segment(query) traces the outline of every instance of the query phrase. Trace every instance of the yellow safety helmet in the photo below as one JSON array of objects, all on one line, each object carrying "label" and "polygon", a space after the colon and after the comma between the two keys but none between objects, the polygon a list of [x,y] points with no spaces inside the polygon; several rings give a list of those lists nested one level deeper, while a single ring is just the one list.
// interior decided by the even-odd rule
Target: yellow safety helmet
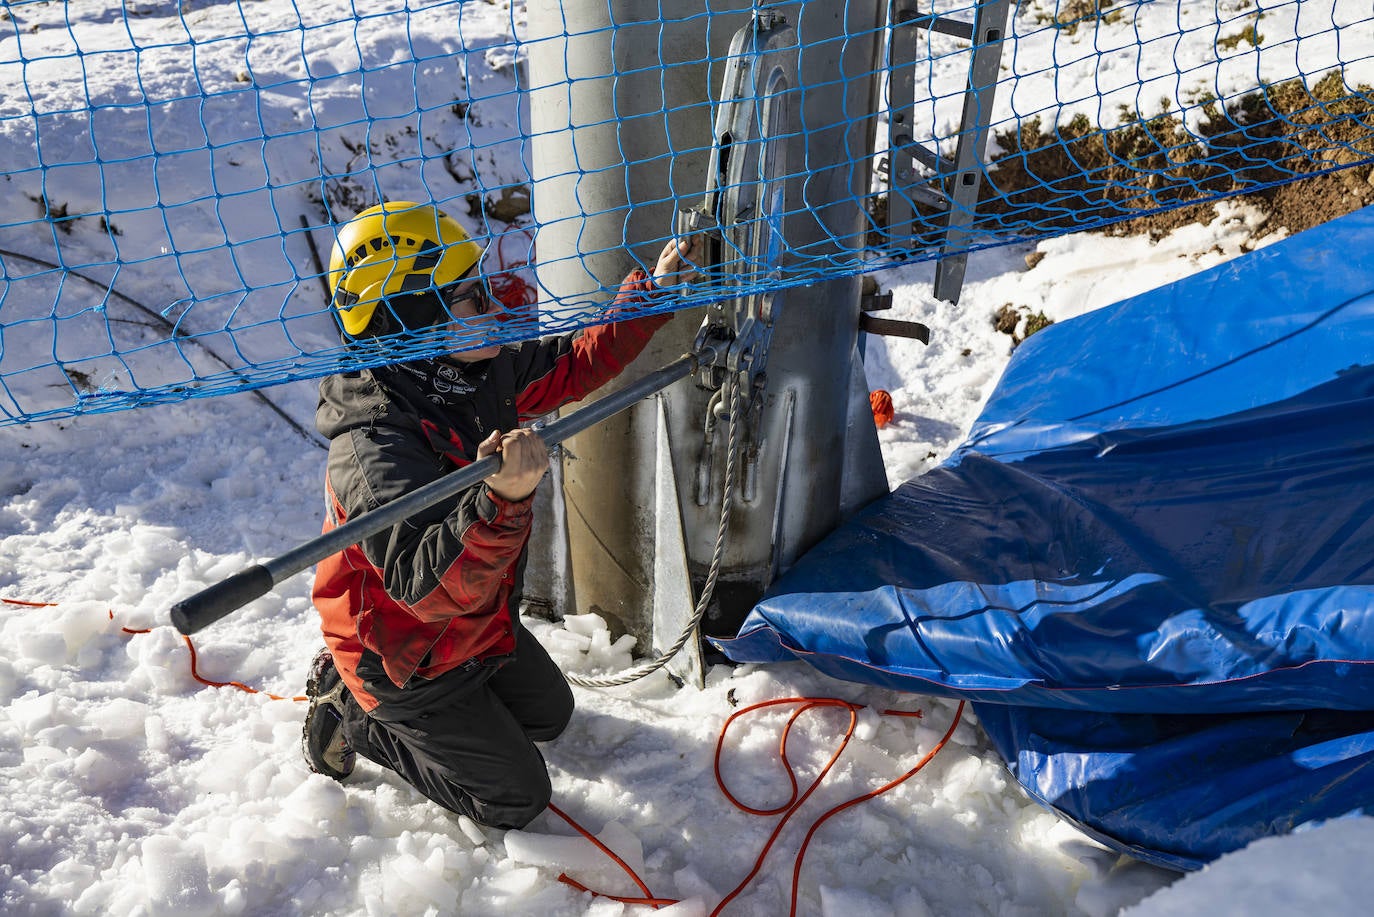
[{"label": "yellow safety helmet", "polygon": [[[437,290],[457,281],[482,259],[483,251],[459,223],[433,205],[410,202],[391,202],[363,210],[340,228],[332,250],[328,278],[333,305],[345,333],[351,336],[400,330],[389,321],[392,316],[405,328],[425,327],[447,317]],[[379,314],[378,304],[386,304]]]}]

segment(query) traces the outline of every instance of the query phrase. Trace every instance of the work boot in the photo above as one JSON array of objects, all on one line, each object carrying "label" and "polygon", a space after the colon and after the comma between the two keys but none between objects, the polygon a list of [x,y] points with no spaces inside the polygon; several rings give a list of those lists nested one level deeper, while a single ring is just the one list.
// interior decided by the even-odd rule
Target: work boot
[{"label": "work boot", "polygon": [[330,651],[326,648],[318,653],[312,663],[306,689],[310,702],[303,728],[303,749],[308,765],[313,772],[326,775],[336,780],[342,780],[351,774],[355,765],[355,754],[345,741],[342,725],[347,689],[336,668]]}]

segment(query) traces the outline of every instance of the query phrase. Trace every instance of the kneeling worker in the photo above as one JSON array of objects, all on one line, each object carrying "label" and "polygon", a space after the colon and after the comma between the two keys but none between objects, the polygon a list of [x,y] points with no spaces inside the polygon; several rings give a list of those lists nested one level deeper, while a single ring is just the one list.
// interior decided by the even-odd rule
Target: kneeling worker
[{"label": "kneeling worker", "polygon": [[[534,742],[553,740],[568,724],[574,703],[566,680],[542,647],[521,625],[518,612],[535,489],[548,468],[547,448],[536,432],[516,426],[590,393],[625,369],[669,317],[660,313],[514,345],[494,345],[396,365],[340,373],[323,379],[316,426],[330,441],[326,478],[327,531],[478,459],[499,453],[501,469],[467,490],[319,563],[313,591],[326,646],[315,658],[308,681],[304,749],[312,770],[342,780],[352,772],[357,754],[390,769],[433,801],[490,827],[522,827],[547,807],[551,791],[546,765]],[[341,227],[329,269],[333,303],[347,340],[458,323],[457,332],[500,318],[477,268],[484,252],[456,221],[430,205],[392,203],[368,209]],[[638,269],[625,278],[613,308],[630,313],[692,254],[687,243],[669,242],[650,277]]]}]

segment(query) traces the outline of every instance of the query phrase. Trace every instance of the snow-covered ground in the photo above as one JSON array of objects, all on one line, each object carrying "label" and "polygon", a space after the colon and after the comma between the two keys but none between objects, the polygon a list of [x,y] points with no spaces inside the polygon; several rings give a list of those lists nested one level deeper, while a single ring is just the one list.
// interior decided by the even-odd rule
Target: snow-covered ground
[{"label": "snow-covered ground", "polygon": [[[188,648],[166,619],[167,607],[193,590],[293,546],[319,527],[321,452],[247,394],[0,430],[6,448],[0,468],[0,597],[51,606],[0,605],[0,850],[0,901],[7,913],[618,914],[635,908],[584,896],[557,880],[565,870],[590,888],[637,896],[629,880],[552,813],[520,832],[485,831],[450,815],[366,762],[345,786],[308,772],[299,754],[303,676],[320,639],[304,575],[195,638],[200,674],[286,697],[204,686],[193,679]],[[954,704],[831,681],[800,664],[712,669],[706,690],[676,689],[662,676],[618,691],[578,691],[579,712],[566,736],[546,747],[558,805],[635,865],[656,896],[686,899],[673,913],[705,914],[745,877],[776,821],[738,812],[716,788],[711,765],[717,736],[728,715],[753,702],[793,696],[835,696],[869,706],[834,770],[781,836],[759,874],[726,912],[771,915],[787,905],[794,856],[810,822],[829,807],[900,776],[935,745],[953,718]],[[801,875],[801,913],[1111,915],[1178,879],[1176,875],[1116,857],[1025,798],[966,713],[951,742],[913,780],[828,822],[811,843]],[[891,480],[903,480],[944,456],[962,437],[1010,352],[1011,338],[992,329],[992,313],[1009,301],[1061,318],[1218,261],[1262,233],[1245,207],[1225,207],[1212,227],[1192,227],[1160,242],[1081,236],[1042,244],[1043,259],[1026,271],[1024,247],[976,254],[960,308],[931,300],[926,267],[894,279],[894,317],[927,321],[937,333],[924,354],[895,338],[869,341],[871,382],[892,390],[898,417],[881,434]],[[1284,896],[1258,899],[1245,852],[1141,905],[1142,914],[1188,913],[1192,901],[1321,900],[1363,894],[1364,870],[1340,872],[1323,839],[1329,829],[1374,839],[1374,825],[1342,825],[1255,847],[1256,870],[1281,857],[1303,879],[1279,883]],[[723,768],[732,794],[758,808],[786,800],[787,781],[775,756],[784,711],[737,722],[727,744]],[[531,619],[531,627],[569,672],[620,669],[632,661],[599,620],[587,615],[558,626]],[[823,766],[844,733],[848,714],[828,709],[805,714],[788,748],[804,784]],[[314,387],[299,382],[269,392],[290,415],[307,420]],[[923,711],[920,720],[880,715],[886,708]]]},{"label": "snow-covered ground", "polygon": [[[558,879],[563,871],[594,890],[641,895],[619,870],[552,812],[520,832],[491,831],[454,817],[365,761],[345,785],[308,772],[299,752],[304,674],[320,640],[305,574],[194,638],[201,678],[251,687],[209,687],[193,678],[189,646],[167,622],[174,601],[312,536],[320,526],[323,451],[249,393],[0,429],[0,834],[0,910],[7,914],[618,915],[648,910],[582,894]],[[1112,854],[1024,796],[966,711],[947,745],[911,780],[824,823],[800,868],[799,913],[835,915],[1117,915],[1358,913],[1374,891],[1374,877],[1354,858],[1374,840],[1374,819],[1351,820],[1256,844],[1186,879]],[[898,777],[935,748],[956,716],[954,702],[836,682],[798,664],[712,668],[705,691],[675,688],[663,675],[611,692],[576,689],[578,711],[566,735],[545,747],[557,805],[631,862],[656,896],[683,900],[659,913],[706,915],[747,876],[778,819],[741,813],[720,793],[712,771],[717,738],[728,716],[752,703],[788,697],[831,696],[862,704],[852,740],[726,914],[774,915],[786,911],[797,852],[812,821],[831,807]],[[935,332],[931,344],[872,338],[866,351],[870,385],[892,392],[897,419],[880,433],[890,481],[897,484],[941,461],[961,440],[1008,359],[1012,338],[993,329],[993,314],[1006,305],[1060,320],[1186,275],[1278,238],[1249,207],[1223,204],[1213,224],[1187,227],[1160,241],[1080,235],[974,254],[959,307],[933,300],[929,265],[883,276],[896,301],[888,317],[926,322]],[[240,266],[214,252],[177,262],[189,287],[168,292],[160,253],[128,233],[118,237],[134,261],[120,285],[151,304],[232,290],[246,271],[264,282],[305,251],[250,245],[263,259]],[[722,757],[729,792],[763,809],[786,802],[789,786],[776,754],[786,707],[735,722]],[[631,650],[592,615],[554,624],[532,619],[528,624],[566,671],[588,673],[628,667]],[[850,722],[847,712],[828,708],[803,714],[786,748],[804,786],[826,765]],[[287,63],[224,43],[239,6],[185,5],[177,21],[205,56],[225,52],[261,75]],[[141,35],[147,48],[136,74],[85,78],[115,97],[132,83],[175,97],[186,61]],[[40,61],[24,71],[38,110],[61,113],[70,102],[72,75]],[[498,44],[519,19],[518,7],[465,3],[465,37]],[[264,392],[289,417],[309,427],[316,387],[296,381]],[[243,4],[246,15],[333,17],[349,5],[323,0],[304,11],[287,4]],[[336,113],[323,153],[347,150],[347,122],[324,83],[314,111]],[[0,143],[17,164],[33,160],[32,139],[13,121],[0,121]],[[260,103],[264,123],[289,116],[298,84],[283,82]],[[10,42],[56,41],[62,31],[16,32],[0,39],[0,66],[19,57]],[[9,223],[2,241],[44,258],[43,241]],[[487,53],[462,73],[476,87],[505,65]],[[100,235],[83,226],[62,243],[97,259]],[[213,205],[241,220],[258,199],[250,189]],[[377,54],[406,35],[378,20],[367,39]],[[73,174],[62,190],[98,208],[88,174]],[[345,70],[340,43],[296,50]],[[290,174],[292,155],[273,145],[261,169]],[[4,192],[20,203],[36,175],[22,170]],[[136,206],[146,176],[133,176],[117,209]],[[484,121],[495,133],[516,119],[489,106]],[[157,185],[166,193],[192,183],[173,169]],[[63,3],[10,10],[59,17]],[[154,23],[161,4],[132,3]],[[54,114],[49,149],[66,137]],[[887,708],[922,712],[921,718],[881,715]],[[180,105],[157,109],[175,122]]]}]

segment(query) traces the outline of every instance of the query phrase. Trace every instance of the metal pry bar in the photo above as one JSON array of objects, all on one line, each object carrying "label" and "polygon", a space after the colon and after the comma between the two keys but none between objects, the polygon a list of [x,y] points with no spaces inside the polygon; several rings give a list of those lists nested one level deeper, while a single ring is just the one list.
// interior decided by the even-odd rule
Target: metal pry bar
[{"label": "metal pry bar", "polygon": [[[172,606],[171,621],[181,634],[192,634],[267,593],[274,586],[330,556],[476,484],[500,469],[500,456],[492,455],[452,472],[393,501],[364,514],[269,561],[248,568]],[[701,351],[687,354],[622,389],[541,428],[540,435],[550,447],[602,421],[708,365],[725,359],[726,343],[709,341]]]}]

